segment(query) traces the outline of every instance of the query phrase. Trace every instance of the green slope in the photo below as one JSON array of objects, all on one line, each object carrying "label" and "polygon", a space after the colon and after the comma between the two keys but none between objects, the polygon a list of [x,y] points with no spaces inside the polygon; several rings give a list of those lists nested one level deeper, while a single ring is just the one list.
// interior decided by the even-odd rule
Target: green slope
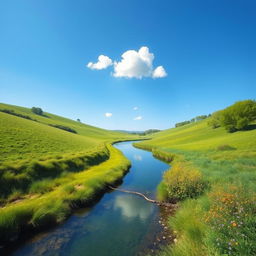
[{"label": "green slope", "polygon": [[179,207],[174,216],[170,216],[168,222],[171,230],[175,232],[175,241],[160,252],[158,256],[199,256],[212,255],[216,256],[229,255],[239,256],[256,254],[255,235],[256,218],[255,214],[256,186],[256,129],[229,133],[222,128],[213,129],[207,125],[207,119],[202,121],[163,131],[153,135],[151,140],[135,143],[136,147],[152,151],[155,156],[169,162],[172,166],[164,175],[161,183],[158,188],[158,196],[160,200],[169,200],[173,202],[178,202]]},{"label": "green slope", "polygon": [[256,151],[256,130],[244,131],[240,131],[232,133],[228,133],[224,128],[219,128],[213,129],[207,125],[207,119],[202,121],[186,125],[178,128],[174,128],[170,129],[157,133],[152,136],[152,140],[142,142],[140,145],[159,147],[166,149],[174,149],[198,151],[213,150],[217,149],[220,145],[229,145],[239,150],[249,150]]},{"label": "green slope", "polygon": [[[18,238],[27,228],[36,230],[57,224],[64,220],[76,207],[89,205],[112,184],[120,180],[129,168],[130,162],[124,157],[122,153],[111,145],[115,141],[138,139],[138,136],[119,132],[110,131],[91,126],[48,113],[43,116],[36,115],[27,108],[4,104],[0,104],[0,223],[0,254],[3,246]],[[73,129],[76,133],[53,127],[50,125],[56,125]]]},{"label": "green slope", "polygon": [[[0,162],[31,159],[45,159],[54,158],[58,155],[69,154],[88,151],[102,143],[130,137],[132,135],[109,131],[81,123],[65,118],[48,113],[45,113],[46,116],[40,116],[33,113],[27,108],[4,104],[0,104],[0,110],[5,109],[12,110],[16,113],[28,116],[37,121],[33,121],[2,112],[0,112],[0,146],[1,150],[0,157]],[[75,130],[77,134],[72,133],[53,127],[48,125],[60,125],[69,127]]]}]

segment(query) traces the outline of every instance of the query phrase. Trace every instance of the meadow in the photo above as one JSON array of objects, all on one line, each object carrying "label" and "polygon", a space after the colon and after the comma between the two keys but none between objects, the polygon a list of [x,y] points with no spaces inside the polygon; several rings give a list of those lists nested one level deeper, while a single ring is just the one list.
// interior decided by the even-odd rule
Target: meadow
[{"label": "meadow", "polygon": [[0,201],[0,244],[4,245],[19,238],[22,233],[27,230],[38,230],[49,225],[60,223],[69,215],[74,208],[91,204],[106,190],[108,185],[119,181],[128,170],[130,164],[123,154],[112,146],[113,142],[138,139],[138,136],[118,132],[114,132],[98,128],[48,113],[38,115],[26,108],[4,104],[0,104]]},{"label": "meadow", "polygon": [[174,242],[162,250],[158,255],[163,256],[170,255],[174,256],[227,255],[256,255],[255,241],[256,237],[256,219],[255,215],[256,209],[255,203],[256,195],[256,129],[246,130],[229,133],[222,127],[212,129],[208,124],[210,117],[204,120],[160,132],[153,135],[151,140],[135,143],[136,147],[152,151],[153,155],[169,163],[172,167],[164,174],[162,182],[158,185],[158,199],[178,203],[179,207],[175,215],[169,217],[169,226],[175,236]]}]

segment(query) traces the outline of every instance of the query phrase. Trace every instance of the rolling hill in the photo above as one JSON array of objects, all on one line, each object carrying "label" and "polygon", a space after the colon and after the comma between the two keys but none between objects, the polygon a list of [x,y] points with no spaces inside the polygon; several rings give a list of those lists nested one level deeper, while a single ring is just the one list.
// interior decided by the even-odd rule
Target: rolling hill
[{"label": "rolling hill", "polygon": [[174,231],[175,241],[157,254],[163,256],[171,255],[176,256],[195,255],[199,256],[212,255],[218,256],[223,255],[255,255],[256,251],[255,240],[255,227],[256,219],[255,215],[256,183],[256,130],[253,122],[247,129],[230,133],[221,127],[213,129],[208,125],[209,117],[205,120],[166,130],[152,135],[153,139],[133,144],[137,147],[151,151],[153,155],[170,163],[171,167],[163,176],[162,182],[158,185],[158,196],[160,200],[167,200],[178,203],[179,207],[174,216],[170,216],[168,221],[170,229]]},{"label": "rolling hill", "polygon": [[0,250],[4,245],[16,240],[27,230],[39,230],[44,227],[60,223],[71,213],[74,208],[91,204],[106,190],[107,186],[120,180],[128,170],[130,163],[119,150],[113,147],[112,142],[137,139],[138,136],[105,130],[48,113],[37,115],[27,108],[4,104],[0,104],[0,224]]}]

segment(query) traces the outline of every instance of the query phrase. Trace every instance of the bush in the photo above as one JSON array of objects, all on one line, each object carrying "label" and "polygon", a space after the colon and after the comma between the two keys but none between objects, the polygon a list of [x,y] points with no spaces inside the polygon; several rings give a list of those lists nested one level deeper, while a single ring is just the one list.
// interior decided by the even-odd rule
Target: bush
[{"label": "bush", "polygon": [[77,134],[75,133],[77,133],[76,130],[73,129],[69,127],[61,125],[54,124],[50,124],[48,125],[59,129],[60,129],[73,133]]},{"label": "bush", "polygon": [[32,112],[38,115],[43,115],[43,110],[41,108],[37,107],[32,107],[31,110]]},{"label": "bush", "polygon": [[217,128],[221,126],[221,118],[222,112],[220,111],[215,112],[213,113],[208,121],[208,125],[212,127],[213,129]]},{"label": "bush", "polygon": [[187,162],[178,162],[173,165],[171,169],[167,171],[164,175],[164,181],[168,195],[169,201],[175,202],[189,198],[194,198],[202,194],[206,187],[207,183],[202,177],[202,175],[197,169]]},{"label": "bush", "polygon": [[1,112],[16,116],[26,119],[34,121],[38,121],[34,119],[33,119],[29,116],[14,112],[13,110],[5,109],[0,109]]},{"label": "bush", "polygon": [[223,110],[214,113],[208,123],[212,128],[216,128],[220,126],[224,127],[228,132],[234,132],[238,130],[243,130],[247,128],[250,123],[256,120],[256,101],[252,100],[247,100],[243,101],[239,101]]}]

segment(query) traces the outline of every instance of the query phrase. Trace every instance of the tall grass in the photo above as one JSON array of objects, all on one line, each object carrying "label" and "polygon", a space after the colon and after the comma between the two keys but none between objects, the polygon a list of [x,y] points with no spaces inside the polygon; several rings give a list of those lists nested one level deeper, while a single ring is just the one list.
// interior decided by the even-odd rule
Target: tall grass
[{"label": "tall grass", "polygon": [[[137,147],[151,151],[157,157],[170,163],[172,168],[164,174],[163,180],[158,187],[158,197],[162,200],[173,200],[180,201],[178,210],[174,216],[170,216],[169,224],[176,237],[175,242],[162,250],[158,255],[163,256],[203,256],[208,255],[221,256],[225,255],[244,256],[256,255],[255,243],[256,237],[255,199],[256,187],[256,130],[246,131],[229,134],[222,128],[210,129],[204,120],[202,122],[160,132],[152,136],[153,140],[136,143]],[[196,193],[192,192],[197,186],[197,179],[204,184]]]},{"label": "tall grass", "polygon": [[[107,189],[108,185],[112,184],[121,179],[130,166],[130,163],[120,151],[110,145],[106,145],[110,153],[110,158],[106,161],[99,165],[91,167],[90,169],[76,173],[70,174],[73,178],[67,177],[61,177],[55,180],[55,184],[59,184],[52,191],[48,191],[44,195],[37,194],[35,197],[25,199],[15,204],[6,205],[5,207],[0,209],[0,244],[2,245],[18,238],[22,233],[22,231],[28,228],[39,229],[43,227],[59,223],[61,222],[69,215],[73,208],[78,207],[82,205],[85,206],[90,204]],[[48,182],[44,183],[40,183],[39,189],[37,188],[34,190],[38,193],[43,189],[48,188]]]}]

